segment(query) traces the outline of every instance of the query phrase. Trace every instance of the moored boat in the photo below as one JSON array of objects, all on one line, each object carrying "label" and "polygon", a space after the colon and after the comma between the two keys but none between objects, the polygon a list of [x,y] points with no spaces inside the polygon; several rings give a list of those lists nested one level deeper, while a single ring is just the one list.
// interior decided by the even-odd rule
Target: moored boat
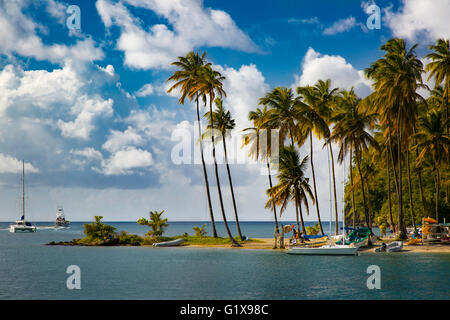
[{"label": "moored boat", "polygon": [[318,247],[290,247],[287,251],[288,254],[297,255],[357,255],[358,248],[350,245],[326,245]]},{"label": "moored boat", "polygon": [[25,219],[25,178],[24,163],[24,159],[22,162],[22,216],[20,220],[15,221],[15,223],[10,225],[9,231],[13,233],[20,231],[21,232],[36,232],[36,227],[29,222],[28,223]]}]

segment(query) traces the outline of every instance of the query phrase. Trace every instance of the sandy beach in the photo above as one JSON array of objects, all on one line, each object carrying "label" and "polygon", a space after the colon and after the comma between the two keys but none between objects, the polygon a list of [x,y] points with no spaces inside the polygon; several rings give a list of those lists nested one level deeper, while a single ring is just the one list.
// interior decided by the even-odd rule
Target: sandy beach
[{"label": "sandy beach", "polygon": [[[428,244],[424,245],[420,244],[418,245],[404,245],[402,252],[407,253],[415,252],[424,253],[450,253],[450,245],[442,244]],[[253,242],[247,242],[241,245],[243,247],[233,248],[234,249],[263,249],[265,250],[273,248],[274,240],[273,238],[256,238],[252,240],[258,240]],[[229,244],[225,245],[187,245],[187,247],[196,247],[219,248],[231,248]],[[374,247],[368,248],[360,248],[359,252],[373,252],[374,248],[380,245],[380,243],[375,243]],[[288,241],[286,238],[285,241],[286,246],[288,245]]]}]

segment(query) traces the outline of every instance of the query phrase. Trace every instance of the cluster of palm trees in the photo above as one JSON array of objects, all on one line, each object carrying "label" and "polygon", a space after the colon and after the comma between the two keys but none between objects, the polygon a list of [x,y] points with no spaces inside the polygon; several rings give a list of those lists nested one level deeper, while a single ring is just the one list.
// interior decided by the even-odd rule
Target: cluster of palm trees
[{"label": "cluster of palm trees", "polygon": [[[207,197],[213,237],[218,237],[216,228],[207,171],[204,158],[203,141],[209,138],[212,145],[212,154],[214,165],[214,170],[221,212],[227,234],[231,241],[233,246],[240,246],[233,237],[229,228],[225,211],[216,157],[216,143],[221,140],[223,145],[230,188],[238,233],[241,239],[244,239],[241,232],[239,222],[236,203],[228,160],[226,145],[226,133],[235,127],[235,123],[231,116],[230,112],[225,110],[221,98],[226,96],[223,86],[224,77],[218,71],[214,70],[210,62],[207,61],[205,52],[201,55],[195,52],[190,52],[184,57],[180,56],[172,65],[178,68],[167,81],[174,82],[168,91],[179,90],[180,94],[179,103],[184,104],[186,98],[196,103],[197,118],[200,150]],[[209,110],[204,116],[209,121],[205,132],[202,131],[200,113],[200,99],[206,109],[209,104]],[[213,102],[218,109],[213,112]]]},{"label": "cluster of palm trees", "polygon": [[[278,229],[277,207],[281,216],[291,202],[296,208],[297,228],[306,234],[302,206],[309,215],[309,201],[315,205],[320,231],[323,235],[314,164],[313,135],[330,154],[334,202],[335,222],[338,216],[333,143],[339,147],[337,160],[340,164],[349,158],[349,181],[346,186],[345,211],[354,226],[363,224],[372,229],[376,212],[385,199],[389,207],[387,221],[393,231],[402,239],[407,237],[403,188],[407,185],[409,200],[410,223],[415,226],[418,217],[430,214],[427,210],[431,201],[425,196],[423,170],[433,173],[435,187],[434,206],[435,216],[438,221],[443,185],[446,193],[446,208],[449,208],[449,191],[450,143],[448,110],[450,95],[450,55],[449,40],[439,39],[435,45],[430,46],[431,53],[426,56],[430,61],[425,67],[415,52],[417,45],[408,48],[405,40],[396,38],[388,41],[380,48],[386,53],[365,70],[366,77],[373,81],[373,93],[363,99],[359,98],[353,90],[342,90],[332,87],[330,79],[317,81],[314,85],[294,88],[276,87],[259,99],[259,107],[248,114],[253,127],[243,130],[243,145],[248,147],[250,157],[267,165],[269,182],[267,208],[272,209],[276,229]],[[172,64],[179,68],[168,80],[176,82],[169,90],[180,89],[180,104],[187,98],[196,102],[204,176],[214,237],[216,234],[202,143],[206,138],[211,139],[216,179],[222,214],[229,237],[233,240],[226,221],[215,155],[215,138],[221,139],[227,161],[226,132],[236,127],[230,113],[225,110],[221,97],[226,96],[221,84],[225,78],[212,68],[203,55],[191,52],[185,57],[180,57]],[[209,111],[204,115],[208,120],[207,130],[202,133],[200,125],[199,99],[206,106],[209,101]],[[230,171],[226,160],[229,181],[238,231],[241,236]],[[434,79],[434,88],[430,89],[422,82],[422,75],[429,71],[429,79]],[[308,141],[310,149],[309,155],[301,158],[298,151]],[[413,197],[415,183],[420,193],[420,213]],[[378,202],[372,200],[380,189],[380,183],[385,184],[385,189]],[[273,186],[271,171],[276,165],[278,182]],[[419,94],[419,88],[431,92],[427,100]],[[278,141],[279,152],[272,152],[274,138]],[[306,174],[308,164],[311,169],[312,185]],[[363,200],[356,202],[356,192]],[[397,215],[392,211],[396,205]],[[334,232],[338,233],[338,223]],[[216,107],[213,111],[213,101]]]}]

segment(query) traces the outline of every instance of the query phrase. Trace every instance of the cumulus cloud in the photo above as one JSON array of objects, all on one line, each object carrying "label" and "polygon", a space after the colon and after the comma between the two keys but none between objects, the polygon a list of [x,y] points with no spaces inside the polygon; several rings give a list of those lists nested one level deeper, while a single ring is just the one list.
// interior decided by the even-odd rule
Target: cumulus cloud
[{"label": "cumulus cloud", "polygon": [[342,19],[339,20],[334,22],[330,27],[324,29],[323,34],[326,35],[332,35],[349,31],[351,29],[356,25],[357,25],[356,21],[354,17],[350,16],[350,17]]},{"label": "cumulus cloud", "polygon": [[139,146],[144,144],[144,140],[142,136],[138,133],[136,129],[132,127],[128,127],[125,131],[112,130],[109,135],[107,140],[102,146],[102,148],[110,152],[115,152],[121,149],[126,146],[134,145],[135,146]]},{"label": "cumulus cloud", "polygon": [[[94,41],[89,38],[77,40],[75,44],[70,46],[59,44],[46,45],[37,34],[35,30],[45,29],[23,13],[23,10],[31,3],[28,1],[21,0],[19,1],[4,1],[0,2],[0,53],[10,56],[16,54],[27,57],[32,57],[38,60],[48,60],[54,63],[61,63],[67,59],[71,59],[79,61],[89,61],[103,59],[103,53],[101,49],[95,46]],[[51,2],[47,7],[51,15],[56,16],[57,19],[62,19],[55,7],[51,7]]]},{"label": "cumulus cloud", "polygon": [[[0,154],[0,173],[17,173],[22,172],[22,161],[19,160],[9,155],[5,155],[1,153]],[[27,173],[36,173],[40,170],[36,168],[30,163],[25,162],[24,168]]]},{"label": "cumulus cloud", "polygon": [[132,147],[128,147],[128,148],[118,151],[112,154],[110,158],[102,162],[102,168],[98,171],[106,175],[126,175],[134,173],[133,169],[144,168],[151,166],[153,163],[152,154],[146,150],[136,148]]},{"label": "cumulus cloud", "polygon": [[109,28],[116,24],[121,30],[121,34],[117,42],[117,48],[125,53],[125,64],[131,67],[141,69],[148,69],[159,68],[166,69],[170,67],[170,63],[177,55],[182,55],[196,47],[203,46],[212,46],[232,48],[249,52],[254,52],[260,50],[243,31],[238,28],[233,20],[226,12],[203,7],[202,1],[196,0],[173,1],[157,0],[146,1],[138,0],[126,0],[127,5],[151,10],[168,21],[168,25],[164,24],[156,24],[144,29],[139,20],[134,17],[123,3],[115,3],[109,0],[100,0],[95,4],[105,26]]},{"label": "cumulus cloud", "polygon": [[354,67],[342,57],[337,55],[328,55],[317,52],[312,48],[309,48],[302,62],[302,71],[301,75],[296,75],[293,87],[309,85],[313,85],[320,79],[325,80],[331,78],[333,86],[348,90],[352,87],[354,87],[357,94],[361,97],[367,96],[371,91],[371,85],[370,81],[366,79],[362,70],[358,70]]},{"label": "cumulus cloud", "polygon": [[397,12],[393,11],[392,6],[385,9],[384,14],[385,21],[395,37],[403,37],[415,41],[422,39],[433,41],[438,38],[450,38],[450,31],[448,19],[448,15],[450,11],[450,1],[446,0],[435,0],[431,1],[427,0],[402,0],[402,3]]}]

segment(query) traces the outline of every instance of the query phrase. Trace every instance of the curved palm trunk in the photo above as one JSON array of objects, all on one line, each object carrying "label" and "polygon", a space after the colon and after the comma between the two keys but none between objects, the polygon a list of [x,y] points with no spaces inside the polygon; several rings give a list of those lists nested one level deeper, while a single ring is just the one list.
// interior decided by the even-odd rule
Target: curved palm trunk
[{"label": "curved palm trunk", "polygon": [[409,152],[408,147],[407,149],[406,155],[407,159],[407,164],[408,182],[409,198],[410,204],[411,216],[414,229],[414,231],[416,231],[415,218],[413,202],[412,195],[411,172],[410,174]]},{"label": "curved palm trunk", "polygon": [[[274,217],[275,227],[276,232],[279,232],[279,228],[278,224],[276,208],[275,202],[273,202],[273,209]],[[272,187],[272,182],[270,169],[270,165],[269,161],[267,161],[268,175],[269,181],[269,185],[271,189]]]},{"label": "curved palm trunk", "polygon": [[402,184],[402,162],[401,158],[402,152],[401,154],[402,148],[401,144],[402,138],[402,130],[400,118],[401,114],[401,109],[398,114],[397,127],[397,134],[398,156],[398,208],[399,238],[402,239],[406,239],[407,237],[406,227],[404,221],[403,211]]},{"label": "curved palm trunk", "polygon": [[[230,239],[232,243],[232,246],[240,246],[232,236],[227,221],[224,208],[222,195],[221,191],[220,182],[218,171],[218,167],[216,159],[215,148],[214,134],[214,130],[212,130],[211,139],[212,145],[213,151],[212,149],[215,173],[218,192],[222,215],[227,234]],[[211,123],[214,123],[213,117],[212,104],[213,99],[214,101],[214,96],[210,96],[210,106],[209,106],[211,117]]]},{"label": "curved palm trunk", "polygon": [[[201,158],[203,170],[203,172],[206,188],[208,203],[209,210],[211,222],[211,225],[213,237],[217,238],[217,233],[215,225],[214,217],[213,212],[211,200],[209,185],[207,173],[204,157],[203,150],[202,140],[201,138],[199,142],[200,148]],[[199,105],[198,96],[196,100],[197,106],[197,117],[198,127],[199,137],[202,137],[201,126],[199,109]]]},{"label": "curved palm trunk", "polygon": [[334,157],[333,154],[332,145],[330,141],[329,146],[331,158],[332,170],[333,183],[334,197],[335,217],[336,224],[335,225],[335,233],[336,235],[339,234],[339,230],[337,220],[338,222],[338,218],[337,199],[336,185],[335,178]]},{"label": "curved palm trunk", "polygon": [[388,189],[388,195],[389,211],[390,227],[393,232],[395,232],[395,224],[393,220],[392,211],[391,192],[391,186],[390,173],[390,169],[389,154],[390,153],[386,152],[387,159],[387,171]]},{"label": "curved palm trunk", "polygon": [[324,232],[322,227],[320,215],[319,204],[316,187],[316,183],[314,166],[313,161],[313,154],[312,135],[312,129],[310,132],[310,160],[312,173],[313,179],[314,193],[316,204],[316,210],[319,224],[322,235],[324,235]]},{"label": "curved palm trunk", "polygon": [[241,232],[239,220],[237,211],[236,204],[233,187],[231,175],[228,160],[227,153],[225,136],[223,135],[222,134],[222,139],[224,150],[225,159],[228,177],[231,193],[233,205],[235,216],[236,224],[238,233],[241,240],[244,240],[244,237],[243,237]]},{"label": "curved palm trunk", "polygon": [[354,188],[353,181],[353,168],[352,164],[353,160],[352,161],[353,153],[353,146],[351,143],[350,150],[350,165],[349,163],[350,171],[350,178],[352,193],[352,202],[353,220],[353,228],[355,228],[355,217],[357,213],[356,208],[355,196],[353,186]]}]

